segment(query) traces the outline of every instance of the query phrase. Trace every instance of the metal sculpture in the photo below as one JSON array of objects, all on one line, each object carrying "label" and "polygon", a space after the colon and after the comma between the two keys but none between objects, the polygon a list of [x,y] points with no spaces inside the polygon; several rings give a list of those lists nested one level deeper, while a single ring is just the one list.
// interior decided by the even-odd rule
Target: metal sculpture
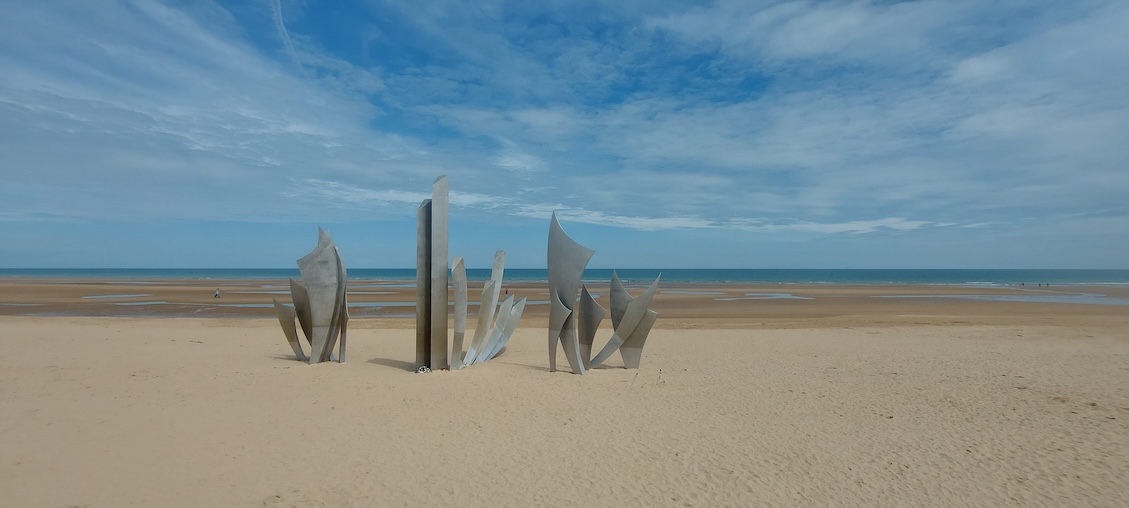
[{"label": "metal sculpture", "polygon": [[308,361],[308,357],[306,356],[297,336],[295,325],[296,315],[294,308],[278,302],[276,298],[273,302],[281,325],[284,333],[298,360],[304,362]]},{"label": "metal sculpture", "polygon": [[613,270],[611,284],[611,311],[613,326],[613,334],[609,341],[597,356],[591,360],[592,367],[599,366],[616,350],[620,351],[626,368],[638,368],[642,348],[650,331],[659,314],[649,308],[658,287],[659,276],[639,298],[632,299],[615,272]]},{"label": "metal sculpture", "polygon": [[474,327],[474,338],[463,359],[463,366],[468,367],[496,357],[505,349],[511,335],[513,335],[525,309],[525,297],[516,298],[509,296],[499,305],[497,300],[501,295],[501,275],[505,273],[506,255],[505,251],[497,251],[490,273],[490,280],[483,284],[481,298],[479,302],[479,320]]},{"label": "metal sculpture", "polygon": [[473,338],[463,360],[464,365],[473,364],[479,353],[485,347],[485,342],[488,338],[487,334],[491,329],[501,290],[501,283],[504,271],[504,251],[497,251],[493,261],[490,280],[485,283],[480,300],[478,318]]},{"label": "metal sculpture", "polygon": [[467,281],[464,262],[460,256],[454,259],[450,278],[454,297],[454,334],[448,355],[448,318],[449,308],[447,255],[448,251],[447,219],[448,215],[448,178],[440,175],[432,186],[432,198],[423,202],[417,211],[416,332],[416,367],[422,371],[447,369],[456,370],[491,359],[501,353],[520,319],[525,303],[525,298],[504,302],[500,311],[496,312],[504,268],[504,251],[498,251],[495,256],[490,280],[484,286],[480,300],[478,321],[467,350],[463,351],[467,313]]},{"label": "metal sculpture", "polygon": [[498,317],[484,349],[472,360],[468,360],[468,364],[480,363],[494,358],[504,350],[506,344],[514,332],[523,312],[526,302],[526,298],[522,297],[515,299],[511,294],[499,305]]},{"label": "metal sculpture", "polygon": [[585,284],[581,290],[581,295],[578,305],[578,320],[577,324],[578,338],[581,359],[585,369],[590,369],[592,347],[596,332],[607,311],[597,303]]},{"label": "metal sculpture", "polygon": [[494,258],[490,280],[485,283],[480,300],[478,320],[470,346],[461,359],[461,368],[489,360],[501,354],[519,322],[526,303],[526,297],[515,298],[509,295],[500,305],[497,300],[500,296],[504,269],[505,251],[497,251]]},{"label": "metal sculpture", "polygon": [[428,199],[422,202],[417,212],[416,301],[416,367],[429,367],[431,346],[430,336],[431,310],[430,300],[431,286],[430,282],[431,244],[431,234],[432,200]]},{"label": "metal sculpture", "polygon": [[[332,360],[332,348],[339,343],[337,361],[345,362],[346,332],[349,317],[347,307],[347,276],[345,266],[329,234],[319,227],[318,245],[308,254],[297,261],[303,283],[290,280],[293,308],[274,300],[274,304],[285,335],[298,359],[312,364]],[[295,327],[296,318],[311,349],[309,356],[304,353]]]},{"label": "metal sculpture", "polygon": [[463,365],[463,345],[465,334],[465,327],[467,315],[467,282],[465,266],[462,257],[455,257],[452,266],[452,282],[454,293],[454,327],[450,366],[451,370],[461,369]]},{"label": "metal sculpture", "polygon": [[432,370],[448,368],[448,262],[448,180],[446,176],[440,176],[434,182],[432,188],[432,215],[430,252],[431,252],[431,343],[431,364]]},{"label": "metal sculpture", "polygon": [[432,186],[432,199],[423,201],[417,214],[417,317],[416,340],[416,366],[435,370],[448,368],[448,242],[447,227],[448,205],[448,185],[446,176],[439,176]]},{"label": "metal sculpture", "polygon": [[548,242],[547,264],[550,306],[548,341],[550,372],[556,371],[556,356],[558,343],[562,344],[567,361],[575,374],[584,374],[586,369],[580,358],[580,351],[576,327],[576,321],[573,311],[576,305],[576,297],[583,272],[594,251],[583,246],[571,239],[562,229],[554,211],[551,220]]},{"label": "metal sculpture", "polygon": [[[580,284],[584,269],[594,252],[573,241],[562,229],[554,212],[550,224],[548,248],[548,272],[550,305],[548,338],[550,372],[556,371],[557,344],[561,344],[573,372],[582,375],[589,369],[599,366],[615,351],[619,350],[626,368],[639,368],[642,349],[659,314],[649,308],[657,291],[659,278],[638,298],[632,298],[613,270],[610,294],[610,309],[613,325],[613,335],[595,358],[591,358],[592,347],[597,330],[607,311],[598,304],[586,286]],[[578,287],[582,290],[578,303],[576,296]]]}]

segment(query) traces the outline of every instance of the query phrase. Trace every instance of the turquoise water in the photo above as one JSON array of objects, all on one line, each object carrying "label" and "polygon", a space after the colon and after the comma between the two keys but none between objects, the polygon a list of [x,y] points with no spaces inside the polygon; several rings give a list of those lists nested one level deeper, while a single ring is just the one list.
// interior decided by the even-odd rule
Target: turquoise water
[{"label": "turquoise water", "polygon": [[[663,283],[759,283],[782,284],[912,284],[935,285],[1023,285],[1129,284],[1129,270],[1119,269],[1093,270],[1019,269],[622,269],[617,271],[620,278],[626,282],[642,283],[652,281],[661,271]],[[296,269],[0,269],[0,277],[53,278],[92,278],[140,281],[170,279],[222,280],[229,279],[284,280],[300,277]],[[415,280],[415,269],[380,269],[350,268],[348,272],[351,281]],[[506,269],[505,280],[509,282],[543,282],[548,279],[545,269]],[[611,277],[611,269],[587,269],[584,275],[585,281],[608,281]],[[490,269],[467,269],[468,279],[480,281],[489,279]]]}]

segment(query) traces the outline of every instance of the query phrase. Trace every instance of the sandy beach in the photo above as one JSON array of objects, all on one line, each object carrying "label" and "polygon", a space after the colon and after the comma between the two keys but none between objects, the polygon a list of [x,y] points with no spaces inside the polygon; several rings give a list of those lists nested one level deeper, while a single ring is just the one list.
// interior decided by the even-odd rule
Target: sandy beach
[{"label": "sandy beach", "polygon": [[[352,284],[349,300],[359,303],[350,326],[348,362],[308,366],[295,360],[268,308],[275,281],[225,281],[217,300],[215,282],[171,282],[141,285],[104,281],[0,280],[0,489],[6,506],[531,506],[1126,506],[1129,492],[1129,307],[1092,300],[1129,298],[1125,286],[1041,288],[882,286],[664,286],[654,306],[662,315],[647,344],[640,370],[625,370],[619,358],[585,376],[547,372],[544,305],[531,304],[503,356],[464,371],[415,374],[412,308],[385,304],[414,301],[405,283]],[[544,285],[509,285],[509,292],[541,301]],[[601,346],[611,333],[605,320],[596,341]]]}]

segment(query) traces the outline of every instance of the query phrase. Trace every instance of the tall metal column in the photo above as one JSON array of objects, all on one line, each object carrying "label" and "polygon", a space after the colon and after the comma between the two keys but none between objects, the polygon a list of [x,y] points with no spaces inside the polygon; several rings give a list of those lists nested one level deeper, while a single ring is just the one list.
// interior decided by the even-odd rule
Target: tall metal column
[{"label": "tall metal column", "polygon": [[435,370],[448,368],[448,304],[449,300],[448,287],[448,179],[445,175],[437,178],[432,187],[431,220],[431,260],[430,264],[431,282],[431,346],[430,351],[431,369]]},{"label": "tall metal column", "polygon": [[423,200],[417,212],[416,303],[416,367],[431,366],[431,314],[431,240],[432,200]]}]

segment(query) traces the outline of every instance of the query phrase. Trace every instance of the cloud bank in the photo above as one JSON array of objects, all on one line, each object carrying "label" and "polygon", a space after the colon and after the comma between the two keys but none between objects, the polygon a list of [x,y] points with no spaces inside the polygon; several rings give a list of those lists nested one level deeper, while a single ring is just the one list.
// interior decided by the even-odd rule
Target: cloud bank
[{"label": "cloud bank", "polygon": [[29,1],[8,6],[0,27],[0,224],[88,221],[231,221],[247,223],[406,221],[440,173],[452,177],[452,210],[468,222],[518,227],[544,220],[556,209],[564,220],[621,230],[661,233],[676,244],[685,232],[726,231],[766,239],[924,235],[975,243],[986,233],[1054,236],[1084,230],[1113,241],[1110,260],[1128,250],[1127,36],[1125,2],[821,2],[607,3],[508,3],[341,2],[330,5],[270,2],[235,7],[205,2],[186,5],[136,0],[57,7]]}]

